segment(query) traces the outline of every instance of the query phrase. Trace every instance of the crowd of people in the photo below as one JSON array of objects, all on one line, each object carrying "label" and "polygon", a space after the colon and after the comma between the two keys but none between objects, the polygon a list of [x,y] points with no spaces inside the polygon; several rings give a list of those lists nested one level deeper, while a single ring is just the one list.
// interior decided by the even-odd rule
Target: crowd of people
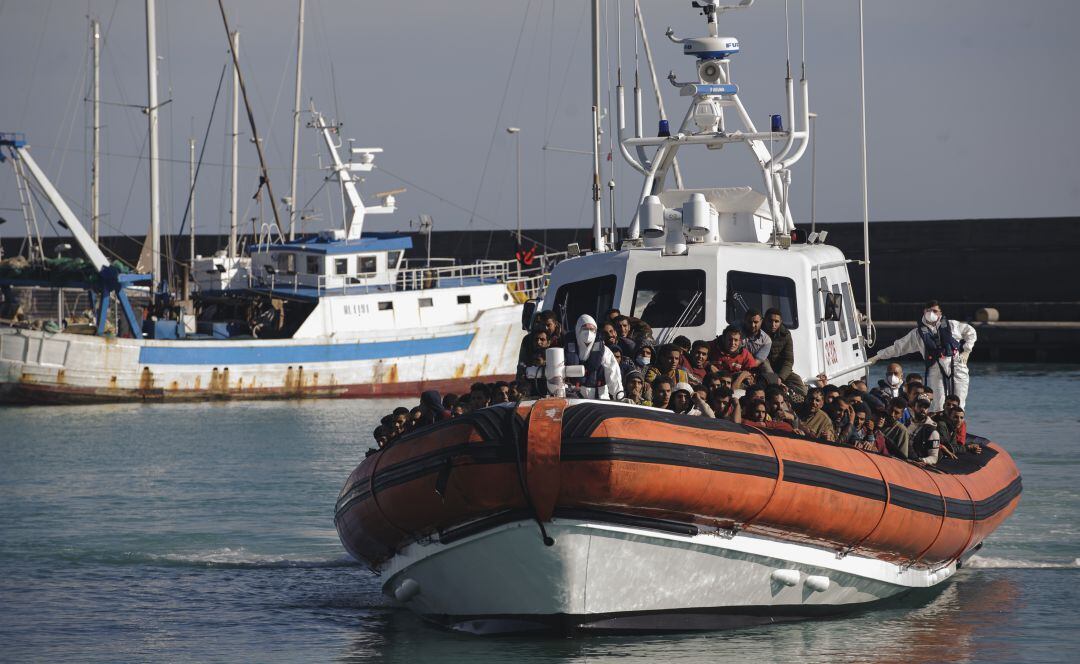
[{"label": "crowd of people", "polygon": [[728,420],[763,429],[846,445],[866,451],[932,465],[944,457],[981,453],[981,446],[968,442],[962,397],[917,373],[905,375],[901,364],[890,362],[882,380],[872,387],[861,378],[842,385],[830,384],[823,375],[807,381],[793,371],[794,353],[792,338],[778,309],[747,310],[741,325],[728,325],[716,339],[692,341],[683,335],[658,345],[647,322],[612,309],[598,323],[589,315],[580,316],[571,335],[562,329],[558,317],[548,310],[537,314],[532,330],[522,341],[516,381],[473,384],[467,395],[442,395],[426,391],[415,409],[399,408],[382,419],[374,434],[380,448],[416,428],[496,404],[547,395],[546,361],[548,348],[563,347],[567,365],[583,365],[585,376],[564,379],[570,397],[608,399],[669,410],[675,413]]}]

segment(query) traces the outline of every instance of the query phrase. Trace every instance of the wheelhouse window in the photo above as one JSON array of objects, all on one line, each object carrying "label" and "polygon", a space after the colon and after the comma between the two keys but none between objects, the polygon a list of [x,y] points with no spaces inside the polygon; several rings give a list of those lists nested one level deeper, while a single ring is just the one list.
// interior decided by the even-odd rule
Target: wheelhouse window
[{"label": "wheelhouse window", "polygon": [[345,275],[349,273],[348,266],[348,258],[339,258],[334,261],[336,275]]},{"label": "wheelhouse window", "polygon": [[747,310],[754,309],[762,313],[769,308],[775,308],[780,311],[784,325],[791,329],[798,329],[798,316],[795,283],[791,278],[738,271],[728,271],[727,278],[726,318],[732,324],[741,322]]},{"label": "wheelhouse window", "polygon": [[358,257],[358,274],[363,275],[369,275],[374,274],[377,270],[377,260],[375,255],[363,255]]},{"label": "wheelhouse window", "polygon": [[306,256],[306,272],[309,274],[317,274],[321,273],[321,260],[319,256]]},{"label": "wheelhouse window", "polygon": [[565,329],[572,331],[577,320],[583,314],[587,314],[599,320],[602,314],[613,306],[615,289],[617,281],[614,275],[605,276],[564,284],[557,290],[552,310],[558,319],[562,322]]},{"label": "wheelhouse window", "polygon": [[706,276],[704,270],[664,270],[637,273],[632,306],[632,316],[641,319],[654,328],[683,327],[694,327],[704,324],[706,317]]},{"label": "wheelhouse window", "polygon": [[293,273],[296,268],[296,255],[289,252],[277,252],[274,257],[275,266],[278,271],[284,273]]},{"label": "wheelhouse window", "polygon": [[398,266],[403,253],[401,250],[396,250],[388,252],[387,265],[387,269],[396,269]]}]

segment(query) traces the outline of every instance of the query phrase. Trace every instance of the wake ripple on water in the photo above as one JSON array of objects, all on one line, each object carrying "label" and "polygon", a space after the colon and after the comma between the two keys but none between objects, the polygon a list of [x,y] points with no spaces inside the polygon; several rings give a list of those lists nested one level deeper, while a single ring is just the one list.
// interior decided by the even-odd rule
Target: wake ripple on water
[{"label": "wake ripple on water", "polygon": [[974,555],[964,564],[964,568],[981,569],[1075,569],[1080,568],[1080,558],[1075,558],[1071,562],[1063,561],[1044,561],[1020,560],[991,557],[986,557]]},{"label": "wake ripple on water", "polygon": [[355,560],[346,555],[306,558],[300,555],[286,554],[262,554],[251,552],[242,547],[223,547],[211,550],[181,553],[109,552],[96,555],[81,553],[73,555],[83,562],[90,560],[104,564],[123,565],[140,565],[178,567],[215,568],[270,569],[279,568],[311,568],[316,569],[327,568],[352,567],[360,565]]}]

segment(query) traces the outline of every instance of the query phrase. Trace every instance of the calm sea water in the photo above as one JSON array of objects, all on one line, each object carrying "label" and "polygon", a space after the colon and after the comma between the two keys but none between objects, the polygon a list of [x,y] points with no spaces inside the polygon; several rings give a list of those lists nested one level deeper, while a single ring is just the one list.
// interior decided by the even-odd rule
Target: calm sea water
[{"label": "calm sea water", "polygon": [[969,408],[972,431],[1004,443],[1022,467],[1025,489],[1018,512],[991,537],[982,551],[933,600],[841,618],[708,634],[636,637],[546,638],[477,638],[443,632],[392,606],[381,594],[375,577],[347,557],[337,539],[331,518],[337,491],[369,445],[369,433],[380,415],[396,404],[388,401],[308,402],[25,408],[0,408],[0,660],[143,661],[465,661],[469,662],[628,661],[1076,661],[1080,640],[1080,367],[1054,371],[1037,365],[976,365]]}]

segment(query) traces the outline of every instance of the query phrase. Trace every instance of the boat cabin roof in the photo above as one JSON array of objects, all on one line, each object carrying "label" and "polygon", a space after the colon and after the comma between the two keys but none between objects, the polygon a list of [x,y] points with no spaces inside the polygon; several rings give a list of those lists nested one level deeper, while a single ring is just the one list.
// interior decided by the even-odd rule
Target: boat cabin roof
[{"label": "boat cabin roof", "polygon": [[259,245],[253,251],[279,252],[284,251],[328,255],[353,254],[363,252],[405,250],[413,247],[411,236],[394,233],[379,233],[367,232],[362,238],[349,240],[327,238],[321,235],[308,236],[289,242],[279,244]]}]

